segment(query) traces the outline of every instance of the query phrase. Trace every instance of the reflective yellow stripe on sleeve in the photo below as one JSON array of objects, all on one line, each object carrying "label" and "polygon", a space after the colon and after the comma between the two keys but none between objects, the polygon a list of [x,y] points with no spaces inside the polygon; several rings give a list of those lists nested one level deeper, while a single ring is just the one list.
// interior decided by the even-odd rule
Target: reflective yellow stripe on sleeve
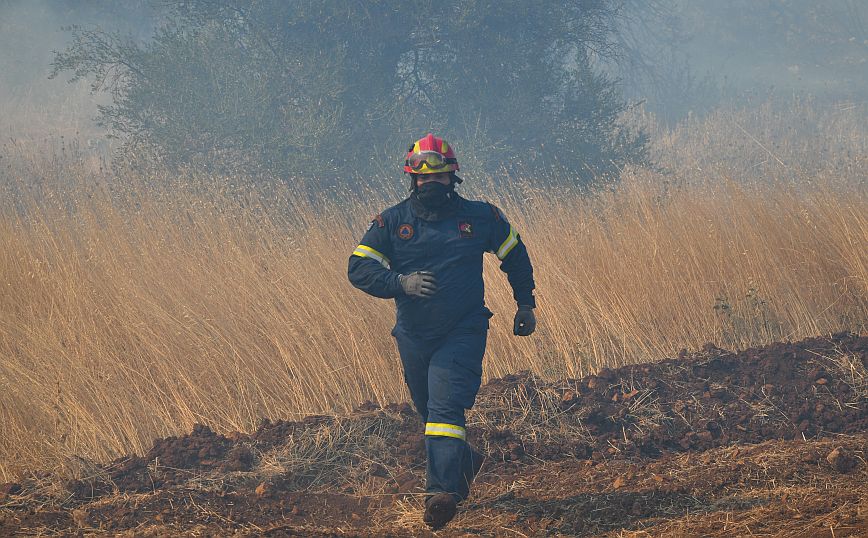
[{"label": "reflective yellow stripe on sleeve", "polygon": [[510,231],[506,239],[500,246],[496,252],[496,256],[501,260],[505,260],[504,259],[518,243],[518,234],[511,225]]},{"label": "reflective yellow stripe on sleeve", "polygon": [[353,252],[355,256],[371,258],[381,263],[384,267],[389,268],[390,264],[390,260],[381,253],[374,249],[365,245],[359,244]]},{"label": "reflective yellow stripe on sleeve", "polygon": [[430,423],[426,423],[425,435],[430,436],[443,436],[457,438],[462,440],[466,440],[466,432],[465,428],[456,425],[441,423]]}]

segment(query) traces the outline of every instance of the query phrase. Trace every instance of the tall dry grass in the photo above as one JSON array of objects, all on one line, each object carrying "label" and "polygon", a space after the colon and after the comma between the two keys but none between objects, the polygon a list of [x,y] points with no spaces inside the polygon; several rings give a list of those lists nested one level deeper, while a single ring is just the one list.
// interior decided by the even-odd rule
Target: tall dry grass
[{"label": "tall dry grass", "polygon": [[[0,479],[8,479],[25,468],[75,465],[76,457],[102,459],[147,449],[154,437],[187,431],[198,421],[220,430],[251,430],[262,417],[284,418],[346,410],[365,400],[407,400],[390,329],[394,321],[393,303],[369,297],[351,287],[346,278],[346,261],[371,215],[397,201],[372,188],[339,202],[312,198],[288,188],[250,186],[240,179],[125,175],[118,179],[87,161],[65,157],[47,159],[7,152],[0,194]],[[735,112],[657,136],[657,150],[670,172],[626,171],[619,187],[588,195],[543,188],[535,178],[497,178],[464,183],[472,196],[484,196],[501,206],[525,239],[536,268],[539,328],[533,338],[511,336],[513,304],[507,282],[491,256],[485,266],[488,304],[495,313],[484,370],[488,378],[527,368],[547,377],[579,376],[602,367],[658,359],[710,342],[735,348],[843,330],[865,332],[868,307],[868,198],[866,194],[866,136],[847,114],[830,114],[814,138],[847,131],[849,154],[825,159],[796,152],[756,173],[750,162],[729,164],[702,151],[739,152],[727,143],[742,144],[746,159],[765,159],[785,146],[764,134],[713,136],[727,117],[748,131],[756,110]]]}]

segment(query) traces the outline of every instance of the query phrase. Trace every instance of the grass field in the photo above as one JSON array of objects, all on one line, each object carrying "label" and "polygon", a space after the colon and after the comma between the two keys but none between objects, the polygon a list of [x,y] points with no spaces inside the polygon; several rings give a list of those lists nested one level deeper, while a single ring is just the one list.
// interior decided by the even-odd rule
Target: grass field
[{"label": "grass field", "polygon": [[[393,302],[374,299],[351,287],[346,278],[346,261],[371,216],[399,200],[372,187],[347,202],[312,198],[287,187],[255,187],[241,179],[132,173],[115,178],[92,157],[65,150],[42,156],[32,147],[4,146],[0,196],[0,481],[25,469],[73,465],[78,457],[100,460],[149,448],[152,438],[189,431],[194,423],[206,423],[218,431],[253,429],[262,417],[289,418],[347,410],[368,399],[383,402],[408,400],[390,330],[394,321]],[[549,379],[580,376],[606,366],[658,359],[711,342],[732,349],[838,331],[865,333],[868,320],[868,138],[865,105],[820,111],[800,102],[781,109],[768,105],[693,119],[671,131],[654,130],[654,151],[664,171],[626,170],[619,186],[589,194],[546,188],[534,177],[498,177],[465,181],[467,195],[492,200],[504,210],[528,246],[536,271],[539,329],[532,339],[511,336],[513,305],[507,281],[491,256],[486,265],[487,301],[494,313],[485,365],[486,378],[529,369]]]}]

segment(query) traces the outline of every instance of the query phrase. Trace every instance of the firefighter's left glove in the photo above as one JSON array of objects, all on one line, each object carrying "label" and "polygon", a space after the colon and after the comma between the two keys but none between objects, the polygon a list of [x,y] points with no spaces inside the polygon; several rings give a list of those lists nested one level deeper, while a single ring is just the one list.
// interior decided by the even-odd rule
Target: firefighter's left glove
[{"label": "firefighter's left glove", "polygon": [[436,280],[433,273],[425,271],[418,271],[407,275],[399,275],[399,281],[405,294],[412,297],[423,298],[429,298],[437,292]]},{"label": "firefighter's left glove", "polygon": [[532,307],[528,306],[520,305],[514,319],[514,335],[523,336],[528,336],[535,331],[536,323],[536,319]]}]

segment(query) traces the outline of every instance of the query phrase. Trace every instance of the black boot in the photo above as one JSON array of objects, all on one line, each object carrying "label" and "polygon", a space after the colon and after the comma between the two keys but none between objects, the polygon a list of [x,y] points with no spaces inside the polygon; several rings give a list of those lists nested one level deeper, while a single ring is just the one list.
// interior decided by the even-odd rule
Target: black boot
[{"label": "black boot", "polygon": [[426,501],[426,507],[423,519],[426,524],[434,530],[438,530],[444,526],[455,517],[457,508],[457,504],[453,496],[447,493],[439,493],[429,497]]}]

